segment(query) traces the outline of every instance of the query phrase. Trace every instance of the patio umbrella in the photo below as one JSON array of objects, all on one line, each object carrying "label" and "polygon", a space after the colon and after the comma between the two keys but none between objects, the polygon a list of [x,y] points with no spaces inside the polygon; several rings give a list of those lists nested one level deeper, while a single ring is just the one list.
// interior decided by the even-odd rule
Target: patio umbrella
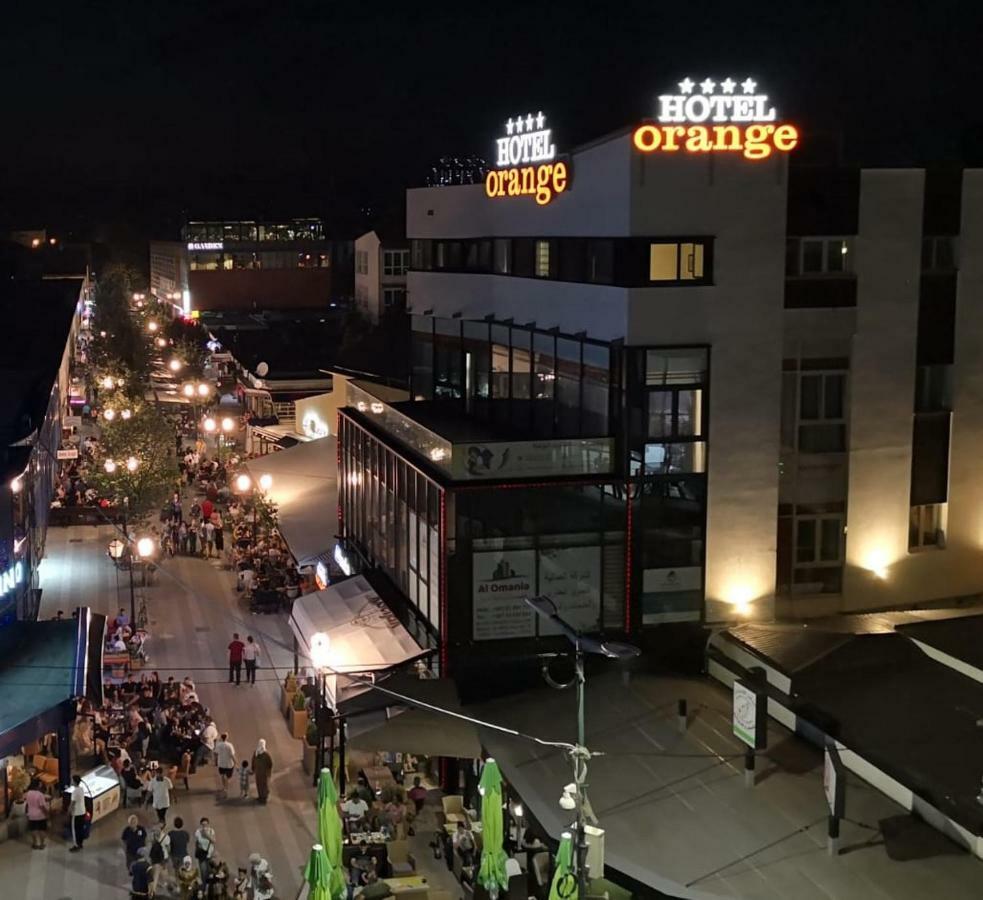
[{"label": "patio umbrella", "polygon": [[348,894],[343,871],[342,844],[342,825],[338,811],[338,796],[330,769],[322,768],[319,779],[317,800],[318,820],[318,836],[330,866],[330,898],[339,898]]},{"label": "patio umbrella", "polygon": [[312,848],[304,873],[304,878],[310,887],[308,896],[309,900],[332,900],[329,886],[331,865],[321,844],[314,844]]},{"label": "patio umbrella", "polygon": [[570,833],[564,832],[557,851],[555,862],[555,870],[550,889],[548,900],[569,900],[577,894],[578,882],[572,871],[572,839]]},{"label": "patio umbrella", "polygon": [[508,892],[508,877],[506,873],[506,856],[503,846],[502,777],[496,762],[490,758],[485,763],[479,784],[481,794],[482,844],[481,862],[477,878],[478,882],[494,897],[501,891]]}]

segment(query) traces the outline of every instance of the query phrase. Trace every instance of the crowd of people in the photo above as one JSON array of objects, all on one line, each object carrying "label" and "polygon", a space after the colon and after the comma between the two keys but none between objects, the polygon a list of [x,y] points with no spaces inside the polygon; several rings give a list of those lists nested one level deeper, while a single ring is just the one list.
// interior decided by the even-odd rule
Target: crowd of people
[{"label": "crowd of people", "polygon": [[96,506],[107,508],[112,505],[109,499],[100,495],[96,487],[90,483],[90,472],[99,448],[98,438],[89,435],[81,441],[78,448],[80,454],[74,459],[61,462],[54,487],[52,503],[52,508],[69,507]]}]

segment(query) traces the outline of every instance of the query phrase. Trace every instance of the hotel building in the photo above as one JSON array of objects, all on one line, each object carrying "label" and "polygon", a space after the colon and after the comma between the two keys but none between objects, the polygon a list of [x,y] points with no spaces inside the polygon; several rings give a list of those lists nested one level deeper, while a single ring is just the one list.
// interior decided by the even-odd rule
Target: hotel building
[{"label": "hotel building", "polygon": [[[692,129],[626,130],[558,155],[547,136],[514,148],[531,157],[529,185],[493,169],[486,184],[413,189],[407,193],[407,232],[411,246],[406,302],[412,315],[412,401],[390,404],[354,392],[339,419],[340,507],[343,548],[353,565],[381,570],[393,583],[404,613],[454,671],[494,654],[530,652],[546,630],[521,601],[526,594],[547,593],[579,628],[634,635],[666,622],[718,623],[796,618],[924,604],[983,593],[983,484],[976,451],[983,439],[983,171],[797,165],[791,133],[778,126],[767,154],[749,152],[754,126],[746,127],[747,145],[688,146]],[[504,146],[499,165],[523,165]],[[543,115],[515,120],[543,129]]]}]

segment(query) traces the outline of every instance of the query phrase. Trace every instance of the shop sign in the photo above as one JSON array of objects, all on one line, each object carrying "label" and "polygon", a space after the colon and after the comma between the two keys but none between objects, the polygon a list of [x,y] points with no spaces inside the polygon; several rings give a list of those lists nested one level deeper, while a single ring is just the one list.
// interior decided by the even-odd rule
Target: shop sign
[{"label": "shop sign", "polygon": [[78,458],[78,448],[68,448],[66,449],[59,449],[56,454],[58,460],[73,460]]},{"label": "shop sign", "polygon": [[508,119],[505,125],[505,136],[496,139],[496,168],[488,172],[485,181],[486,195],[490,198],[533,196],[538,205],[545,205],[569,188],[571,171],[569,161],[556,160],[556,149],[550,128],[546,127],[546,116],[540,111],[534,116],[530,114]]},{"label": "shop sign", "polygon": [[764,749],[766,745],[767,727],[767,699],[763,692],[757,691],[739,679],[733,684],[733,734],[752,749]]},{"label": "shop sign", "polygon": [[[538,594],[549,596],[554,603],[560,616],[580,632],[593,632],[598,630],[600,619],[601,591],[601,549],[598,545],[581,547],[545,548],[540,550],[538,556]],[[549,620],[539,619],[539,634],[544,635],[562,634],[561,630]]]},{"label": "shop sign", "polygon": [[828,743],[825,748],[823,778],[824,791],[830,812],[834,816],[843,816],[845,809],[845,798],[846,774],[837,748]]},{"label": "shop sign", "polygon": [[504,442],[454,445],[451,463],[452,476],[456,479],[469,480],[538,477],[583,474],[607,474],[613,469],[613,438],[591,438],[550,441]]},{"label": "shop sign", "polygon": [[473,608],[473,640],[481,640],[534,637],[537,615],[525,602],[525,597],[535,596],[535,550],[505,550],[472,553]]},{"label": "shop sign", "polygon": [[739,82],[729,77],[718,82],[709,77],[697,82],[687,77],[678,83],[679,93],[659,95],[656,122],[641,124],[633,133],[633,145],[643,153],[680,151],[690,153],[719,152],[740,153],[745,159],[754,160],[768,158],[774,152],[790,152],[799,144],[799,131],[794,125],[778,121],[778,115],[767,94],[759,93],[757,81],[749,77]]},{"label": "shop sign", "polygon": [[0,597],[4,596],[14,590],[23,581],[24,571],[24,565],[22,561],[17,561],[0,575]]},{"label": "shop sign", "polygon": [[221,240],[216,242],[187,242],[187,249],[190,251],[222,251],[224,248],[224,244]]}]

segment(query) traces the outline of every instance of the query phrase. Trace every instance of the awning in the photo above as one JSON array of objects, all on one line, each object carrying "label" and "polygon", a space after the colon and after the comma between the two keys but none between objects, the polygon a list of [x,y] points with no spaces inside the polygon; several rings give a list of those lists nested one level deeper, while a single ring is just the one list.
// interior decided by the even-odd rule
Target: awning
[{"label": "awning", "polygon": [[326,635],[327,664],[334,675],[338,676],[336,685],[327,685],[337,704],[366,690],[365,686],[344,677],[344,673],[375,675],[423,656],[427,653],[409,633],[363,575],[357,575],[332,584],[327,589],[298,597],[292,605],[290,624],[301,654],[311,659],[311,647],[315,635]]},{"label": "awning", "polygon": [[245,467],[255,482],[264,474],[272,475],[272,485],[267,496],[277,505],[279,529],[298,565],[309,565],[334,546],[337,521],[336,438],[328,437],[305,443],[265,456],[247,461]]},{"label": "awning", "polygon": [[[75,714],[74,698],[86,695],[86,676],[90,664],[89,653],[90,615],[84,607],[77,618],[60,621],[15,622],[0,629],[0,698],[0,757],[19,752],[19,748],[71,721]],[[101,678],[101,670],[95,674]]]}]

